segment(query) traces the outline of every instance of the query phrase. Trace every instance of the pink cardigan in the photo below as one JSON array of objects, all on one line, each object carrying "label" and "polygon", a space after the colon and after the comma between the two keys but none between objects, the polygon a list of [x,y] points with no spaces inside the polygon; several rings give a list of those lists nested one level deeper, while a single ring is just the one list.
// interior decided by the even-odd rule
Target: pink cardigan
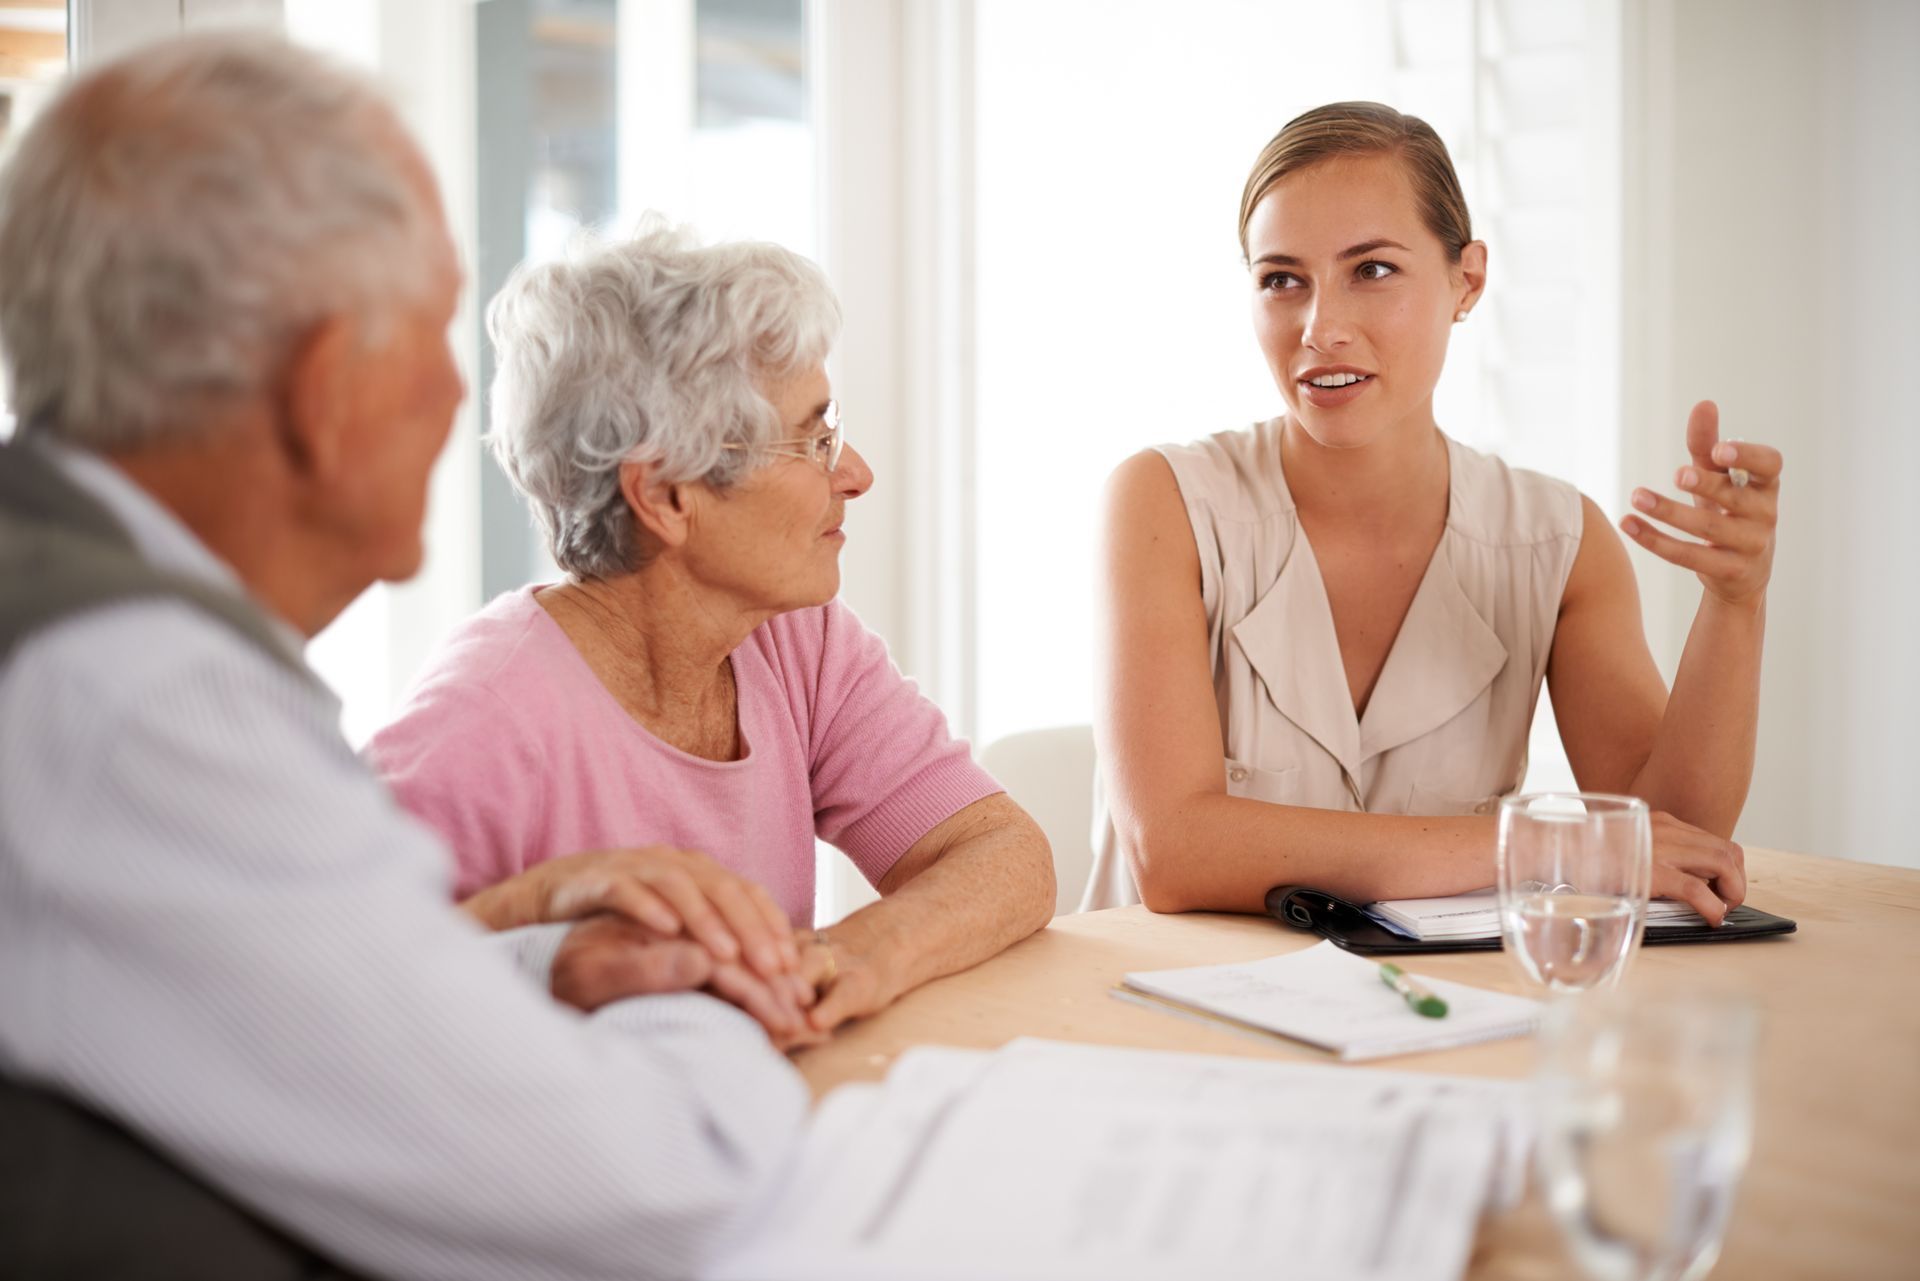
[{"label": "pink cardigan", "polygon": [[745,757],[725,764],[696,758],[663,743],[631,719],[526,587],[500,597],[457,629],[422,673],[398,719],[375,735],[366,752],[403,806],[442,834],[457,861],[456,892],[463,897],[552,857],[584,850],[662,843],[700,850],[766,887],[799,928],[813,922],[816,835],[845,851],[870,882],[877,882],[915,841],[951,814],[1001,789],[949,732],[943,715],[890,662],[884,644],[838,601],[777,616],[753,632],[732,655]]}]

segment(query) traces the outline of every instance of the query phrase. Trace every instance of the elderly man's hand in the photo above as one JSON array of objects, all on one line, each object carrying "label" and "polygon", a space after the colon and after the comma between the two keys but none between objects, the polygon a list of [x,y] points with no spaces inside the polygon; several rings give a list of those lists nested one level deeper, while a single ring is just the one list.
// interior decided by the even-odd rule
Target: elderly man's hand
[{"label": "elderly man's hand", "polygon": [[801,987],[795,978],[799,960],[788,919],[763,887],[726,869],[702,852],[657,846],[587,852],[550,860],[472,896],[460,906],[493,930],[582,918],[605,911],[620,915],[664,937],[685,936],[705,947],[718,964],[741,962],[764,980]]},{"label": "elderly man's hand", "polygon": [[687,940],[662,938],[617,916],[603,915],[590,918],[569,930],[552,962],[550,985],[554,998],[587,1012],[626,997],[698,990],[708,983],[715,968],[711,955],[699,945]]},{"label": "elderly man's hand", "polygon": [[702,945],[682,937],[667,937],[616,914],[604,913],[589,917],[569,931],[554,958],[549,985],[556,999],[587,1012],[627,997],[704,990],[741,1008],[762,1024],[774,1046],[787,1051],[825,1038],[809,1024],[803,1003],[811,1004],[813,991],[792,975],[769,982],[737,962],[717,962]]}]

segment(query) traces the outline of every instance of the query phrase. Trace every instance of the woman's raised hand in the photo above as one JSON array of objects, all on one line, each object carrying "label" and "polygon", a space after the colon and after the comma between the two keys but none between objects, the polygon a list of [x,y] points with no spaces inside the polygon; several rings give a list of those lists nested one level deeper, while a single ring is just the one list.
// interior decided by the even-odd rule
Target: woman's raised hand
[{"label": "woman's raised hand", "polygon": [[684,937],[703,946],[718,965],[740,964],[768,983],[779,984],[811,1002],[812,988],[798,977],[800,955],[787,917],[762,886],[732,872],[702,853],[661,845],[580,853],[543,862],[466,900],[461,907],[490,928],[499,930],[612,912],[665,938]]},{"label": "woman's raised hand", "polygon": [[[1691,462],[1679,469],[1674,483],[1692,497],[1692,506],[1639,487],[1631,497],[1639,515],[1630,514],[1621,520],[1621,529],[1638,544],[1664,560],[1695,572],[1710,595],[1730,605],[1757,605],[1769,581],[1774,551],[1779,486],[1783,462],[1780,452],[1767,446],[1719,439],[1717,405],[1703,400],[1692,409],[1686,435]],[[1699,540],[1675,537],[1653,526],[1654,520]]]}]

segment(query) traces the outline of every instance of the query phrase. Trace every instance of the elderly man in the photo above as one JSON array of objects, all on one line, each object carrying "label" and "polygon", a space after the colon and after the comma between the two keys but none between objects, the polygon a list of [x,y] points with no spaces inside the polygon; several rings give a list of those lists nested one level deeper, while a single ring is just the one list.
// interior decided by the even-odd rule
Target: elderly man
[{"label": "elderly man", "polygon": [[379,1277],[616,1277],[691,1274],[781,1165],[805,1117],[804,1087],[749,1016],[706,995],[617,996],[706,985],[722,963],[692,941],[661,940],[609,916],[488,937],[449,906],[448,857],[435,838],[399,811],[338,735],[336,705],[300,660],[300,647],[373,580],[405,578],[418,568],[427,480],[464,390],[445,342],[460,277],[430,176],[390,110],[360,81],[274,41],[221,36],[136,53],[75,82],[24,138],[0,189],[0,332],[22,428],[0,451],[0,1141],[0,1276],[312,1277],[336,1266]]}]

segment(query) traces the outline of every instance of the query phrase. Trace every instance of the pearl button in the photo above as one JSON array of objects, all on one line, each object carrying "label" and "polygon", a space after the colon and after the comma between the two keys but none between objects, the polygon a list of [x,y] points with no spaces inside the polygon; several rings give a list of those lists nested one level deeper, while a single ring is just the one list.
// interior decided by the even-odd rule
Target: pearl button
[{"label": "pearl button", "polygon": [[1244,782],[1248,778],[1249,772],[1245,767],[1235,766],[1229,769],[1228,774],[1229,780],[1236,783]]}]

